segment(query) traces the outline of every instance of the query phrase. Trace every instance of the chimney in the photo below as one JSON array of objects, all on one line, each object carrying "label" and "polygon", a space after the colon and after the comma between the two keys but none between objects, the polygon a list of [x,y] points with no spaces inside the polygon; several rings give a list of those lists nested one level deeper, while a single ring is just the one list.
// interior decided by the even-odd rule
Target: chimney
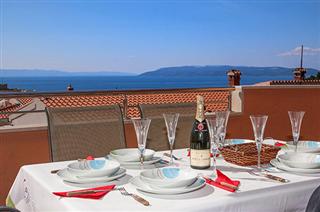
[{"label": "chimney", "polygon": [[70,83],[67,87],[67,91],[73,91],[74,89]]},{"label": "chimney", "polygon": [[241,76],[240,78],[241,74],[240,70],[237,70],[233,69],[231,70],[230,70],[227,72],[229,84],[229,87],[239,86],[240,84]]},{"label": "chimney", "polygon": [[294,76],[294,80],[305,80],[306,69],[301,67],[299,68],[295,68],[295,70],[293,72]]},{"label": "chimney", "polygon": [[295,68],[295,70],[293,72],[294,76],[294,80],[305,80],[306,69],[304,68],[303,67],[303,44],[301,47],[301,51],[300,66],[299,68]]}]

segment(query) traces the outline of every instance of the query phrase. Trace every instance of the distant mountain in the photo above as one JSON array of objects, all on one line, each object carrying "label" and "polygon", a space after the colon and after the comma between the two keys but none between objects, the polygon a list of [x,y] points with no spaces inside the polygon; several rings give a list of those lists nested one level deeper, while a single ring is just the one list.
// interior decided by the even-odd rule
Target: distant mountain
[{"label": "distant mountain", "polygon": [[[241,71],[243,77],[248,76],[292,76],[292,72],[294,68],[280,67],[263,67],[243,66],[239,66],[217,65],[210,65],[206,66],[189,66],[171,67],[161,68],[157,70],[153,71],[146,72],[139,75],[139,76],[144,77],[155,77],[153,76],[162,77],[184,77],[189,76],[187,77],[198,76],[225,76],[227,71],[231,69],[237,69]],[[312,68],[308,69],[307,67],[307,75],[315,74],[319,71]]]},{"label": "distant mountain", "polygon": [[[264,67],[242,66],[216,65],[209,65],[205,66],[190,66],[168,67],[161,68],[153,71],[145,72],[139,75],[133,73],[121,72],[111,72],[107,71],[91,72],[69,72],[57,70],[48,70],[34,69],[30,70],[26,69],[0,69],[0,77],[50,77],[83,76],[128,76],[151,77],[181,77],[204,76],[210,76],[214,77],[219,76],[226,76],[226,72],[231,69],[239,69],[242,73],[243,77],[248,76],[292,76],[293,68],[281,67]],[[307,68],[307,76],[313,75],[317,74],[318,70],[310,68]]]},{"label": "distant mountain", "polygon": [[57,70],[51,70],[31,69],[33,70],[25,69],[0,69],[0,76],[7,77],[49,77],[78,76],[132,76],[137,75],[133,73],[119,72],[109,72],[105,71],[93,72],[69,72]]}]

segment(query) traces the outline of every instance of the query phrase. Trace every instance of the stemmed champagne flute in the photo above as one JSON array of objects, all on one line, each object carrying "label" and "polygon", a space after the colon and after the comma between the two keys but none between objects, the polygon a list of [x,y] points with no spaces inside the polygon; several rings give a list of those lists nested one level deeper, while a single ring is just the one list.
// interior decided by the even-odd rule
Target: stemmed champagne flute
[{"label": "stemmed champagne flute", "polygon": [[219,141],[220,145],[223,147],[225,144],[225,140],[227,125],[229,117],[230,111],[217,111],[216,113],[215,111],[217,122],[217,134]]},{"label": "stemmed champagne flute", "polygon": [[207,117],[206,119],[209,131],[211,145],[211,149],[213,161],[213,176],[216,176],[216,156],[218,152],[218,145],[220,145],[216,142],[218,141],[217,134],[217,120],[215,115],[207,115]]},{"label": "stemmed champagne flute", "polygon": [[173,147],[175,139],[175,136],[177,124],[179,117],[179,113],[164,113],[163,116],[165,121],[167,132],[168,139],[170,147],[170,155],[171,159],[170,161],[170,165],[173,165]]},{"label": "stemmed champagne flute", "polygon": [[261,169],[260,158],[261,150],[263,139],[264,132],[266,124],[268,117],[267,115],[259,115],[255,116],[251,115],[250,117],[254,133],[257,148],[258,156],[258,161],[257,165],[259,172]]},{"label": "stemmed champagne flute", "polygon": [[147,136],[151,120],[152,119],[145,118],[141,118],[143,119],[132,119],[134,126],[137,138],[137,142],[139,151],[140,153],[140,157],[141,167],[143,167],[144,157],[144,153],[146,146],[146,144]]},{"label": "stemmed champagne flute", "polygon": [[303,117],[304,117],[305,112],[303,111],[288,111],[289,116],[291,124],[292,129],[293,143],[295,146],[295,152],[297,152],[297,148],[300,134],[300,130]]}]

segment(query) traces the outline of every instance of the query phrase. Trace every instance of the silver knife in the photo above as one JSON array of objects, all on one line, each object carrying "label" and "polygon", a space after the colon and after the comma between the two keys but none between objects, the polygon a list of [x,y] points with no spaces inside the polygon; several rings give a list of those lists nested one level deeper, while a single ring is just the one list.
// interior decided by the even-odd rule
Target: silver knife
[{"label": "silver knife", "polygon": [[264,173],[262,172],[249,171],[249,173],[257,176],[262,176],[272,180],[277,181],[282,183],[286,183],[290,182],[290,180],[283,178],[282,178],[278,176],[273,175]]},{"label": "silver knife", "polygon": [[286,183],[290,182],[290,180],[283,178],[282,178],[278,176],[273,175],[264,173],[261,173],[262,175],[269,179],[270,179],[284,183]]}]

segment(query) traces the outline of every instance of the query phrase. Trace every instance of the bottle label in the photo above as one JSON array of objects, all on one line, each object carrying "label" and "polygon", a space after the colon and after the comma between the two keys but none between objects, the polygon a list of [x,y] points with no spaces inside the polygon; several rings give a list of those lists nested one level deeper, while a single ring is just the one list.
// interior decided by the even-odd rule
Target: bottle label
[{"label": "bottle label", "polygon": [[195,149],[191,149],[190,152],[190,162],[192,166],[203,167],[205,167],[210,166],[210,149],[199,150]]}]

